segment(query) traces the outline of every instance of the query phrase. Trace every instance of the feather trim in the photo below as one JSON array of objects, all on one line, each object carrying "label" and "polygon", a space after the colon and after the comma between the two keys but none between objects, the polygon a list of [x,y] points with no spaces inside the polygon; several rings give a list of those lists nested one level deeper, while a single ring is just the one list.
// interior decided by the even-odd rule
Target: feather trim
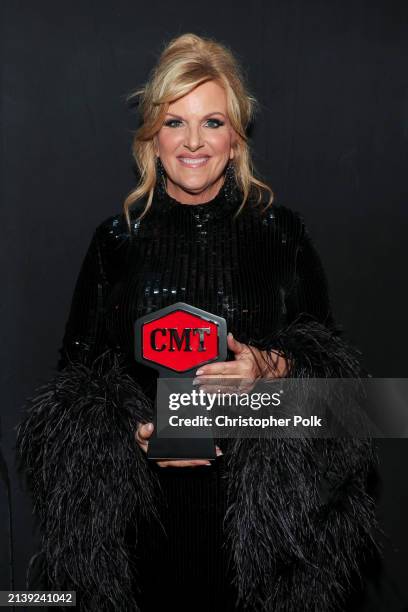
[{"label": "feather trim", "polygon": [[[160,488],[157,477],[134,439],[137,424],[152,419],[152,406],[137,384],[122,368],[116,358],[106,355],[89,365],[71,362],[50,382],[38,389],[30,401],[26,418],[19,427],[17,447],[20,470],[24,471],[34,499],[34,509],[40,520],[42,536],[42,554],[46,577],[45,588],[77,590],[80,594],[79,608],[81,612],[117,609],[139,611],[133,590],[137,582],[125,542],[125,531],[130,521],[136,527],[135,514],[139,509],[149,520],[159,520],[154,497]],[[367,478],[375,463],[375,455],[370,440],[340,439],[223,439],[228,507],[224,520],[225,544],[230,555],[238,604],[251,611],[291,612],[295,610],[341,610],[355,576],[359,577],[362,559],[376,548],[374,534],[377,528],[374,502],[367,492]],[[288,376],[357,376],[361,371],[357,353],[332,331],[314,321],[303,321],[281,330],[264,341],[260,348],[279,349],[293,360]]]},{"label": "feather trim", "polygon": [[[353,583],[361,579],[361,565],[366,557],[375,556],[379,551],[375,536],[379,530],[375,514],[375,503],[367,491],[369,474],[376,468],[376,455],[372,442],[366,439],[336,439],[287,438],[283,439],[228,439],[225,455],[228,507],[224,524],[227,547],[234,570],[234,581],[238,594],[237,603],[252,611],[265,610],[277,612],[342,610]],[[299,317],[295,322],[259,342],[250,342],[262,350],[277,350],[290,359],[287,377],[360,377],[362,370],[359,359],[360,352],[347,344],[336,329],[326,327],[316,320]]]},{"label": "feather trim", "polygon": [[[287,326],[259,340],[250,340],[249,345],[266,351],[272,355],[277,352],[284,355],[288,362],[288,370],[287,377],[300,378],[341,378],[345,377],[356,378],[368,375],[361,365],[362,353],[343,338],[343,331],[341,326],[333,324],[329,326],[323,324],[307,313],[302,313]],[[269,359],[264,362],[274,372],[274,359]]]},{"label": "feather trim", "polygon": [[49,589],[79,591],[79,610],[114,610],[134,611],[139,609],[134,598],[131,559],[125,544],[125,532],[130,520],[135,524],[135,511],[140,510],[149,518],[159,520],[155,503],[157,478],[152,474],[143,451],[139,448],[134,436],[138,423],[152,420],[152,406],[137,384],[121,365],[118,355],[106,351],[89,365],[80,361],[71,361],[47,383],[36,389],[27,406],[25,420],[18,426],[17,441],[17,463],[19,472],[24,471],[27,483],[33,497],[34,511],[40,521],[42,545],[43,580]]}]

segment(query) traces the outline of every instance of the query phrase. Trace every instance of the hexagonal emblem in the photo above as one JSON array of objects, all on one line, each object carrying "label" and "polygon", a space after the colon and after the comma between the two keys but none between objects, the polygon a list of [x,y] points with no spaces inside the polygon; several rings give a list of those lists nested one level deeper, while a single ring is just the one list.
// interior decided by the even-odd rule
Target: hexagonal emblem
[{"label": "hexagonal emblem", "polygon": [[225,319],[213,314],[182,302],[178,302],[172,305],[140,318],[135,323],[135,354],[136,360],[159,370],[161,375],[168,375],[172,373],[184,374],[206,363],[226,360],[227,351],[226,336],[227,332]]}]

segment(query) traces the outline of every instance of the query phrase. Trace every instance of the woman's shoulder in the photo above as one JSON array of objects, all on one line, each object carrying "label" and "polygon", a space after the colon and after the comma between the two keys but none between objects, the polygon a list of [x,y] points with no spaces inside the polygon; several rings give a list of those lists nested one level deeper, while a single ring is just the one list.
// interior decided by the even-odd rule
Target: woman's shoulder
[{"label": "woman's shoulder", "polygon": [[109,216],[100,221],[96,228],[96,231],[100,239],[101,240],[116,241],[121,239],[125,239],[129,234],[129,229],[127,225],[125,217],[123,213],[118,213]]},{"label": "woman's shoulder", "polygon": [[127,241],[135,234],[140,222],[137,220],[144,208],[144,202],[136,202],[129,211],[130,227],[123,211],[109,216],[104,219],[97,225],[96,230],[100,240],[105,246],[114,245],[119,245]]},{"label": "woman's shoulder", "polygon": [[303,235],[305,224],[304,215],[297,208],[284,204],[272,203],[268,208],[264,209],[261,213],[262,224],[270,227],[272,232],[278,230],[296,241]]}]

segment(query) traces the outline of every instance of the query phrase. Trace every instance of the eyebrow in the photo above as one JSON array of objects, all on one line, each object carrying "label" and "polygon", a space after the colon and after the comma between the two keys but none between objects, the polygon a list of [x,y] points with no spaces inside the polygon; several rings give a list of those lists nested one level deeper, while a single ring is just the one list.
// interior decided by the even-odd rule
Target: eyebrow
[{"label": "eyebrow", "polygon": [[[224,117],[225,117],[224,113],[218,111],[214,111],[214,112],[206,114],[203,118],[204,119],[214,115],[221,115]],[[166,115],[169,115],[179,119],[182,119],[182,117],[178,115],[176,115],[172,113],[166,113]]]}]

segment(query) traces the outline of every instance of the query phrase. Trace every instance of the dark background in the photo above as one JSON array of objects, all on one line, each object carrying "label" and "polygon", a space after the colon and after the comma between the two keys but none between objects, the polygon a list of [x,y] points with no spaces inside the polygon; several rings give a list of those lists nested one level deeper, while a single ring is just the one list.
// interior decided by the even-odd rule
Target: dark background
[{"label": "dark background", "polygon": [[[2,272],[2,445],[11,481],[15,566],[15,588],[24,588],[25,564],[37,548],[30,500],[19,486],[14,467],[15,426],[20,419],[24,398],[53,373],[76,277],[93,229],[107,216],[121,212],[123,200],[136,181],[130,151],[132,132],[137,128],[137,114],[125,101],[125,95],[144,83],[164,43],[172,37],[190,31],[212,37],[230,46],[248,73],[250,88],[261,104],[252,137],[255,167],[274,190],[277,202],[301,211],[323,260],[328,275],[335,314],[350,340],[362,350],[371,374],[381,377],[407,377],[408,366],[406,358],[408,305],[406,279],[408,97],[406,83],[407,66],[408,10],[407,1],[253,0],[240,4],[224,0],[156,2],[86,0],[76,3],[13,1],[3,2],[2,208],[1,228]],[[371,584],[365,610],[408,611],[408,534],[407,440],[378,440],[380,460],[379,516],[385,531],[383,569],[376,583]],[[0,589],[9,589],[7,489],[0,479],[1,522]]]}]

